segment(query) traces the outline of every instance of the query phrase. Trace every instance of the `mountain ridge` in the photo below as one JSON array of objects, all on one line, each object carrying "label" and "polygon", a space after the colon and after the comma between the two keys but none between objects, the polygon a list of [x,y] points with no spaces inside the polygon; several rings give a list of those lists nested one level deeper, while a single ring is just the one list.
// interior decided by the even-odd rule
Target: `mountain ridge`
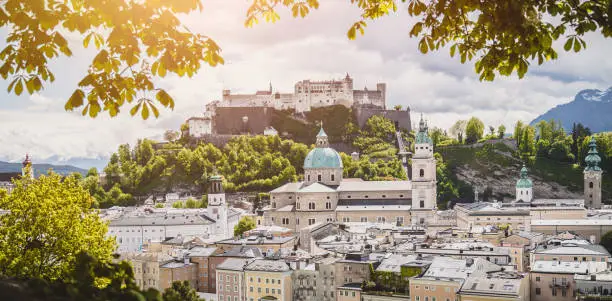
[{"label": "mountain ridge", "polygon": [[548,110],[548,111],[531,121],[530,125],[534,125],[543,120],[549,120],[553,119],[562,123],[563,128],[568,132],[571,130],[574,123],[581,123],[593,132],[599,132],[612,131],[612,121],[609,117],[612,113],[612,86],[606,90],[590,89],[583,90],[577,93],[573,100],[567,103],[558,105]]},{"label": "mountain ridge", "polygon": [[[81,174],[86,176],[87,170],[70,165],[58,165],[42,163],[38,164],[36,162],[33,166],[34,172],[36,177],[42,174],[46,174],[49,169],[51,169],[56,173],[63,175],[68,175],[75,172],[81,173]],[[22,163],[15,163],[0,161],[0,173],[21,172],[22,167]]]}]

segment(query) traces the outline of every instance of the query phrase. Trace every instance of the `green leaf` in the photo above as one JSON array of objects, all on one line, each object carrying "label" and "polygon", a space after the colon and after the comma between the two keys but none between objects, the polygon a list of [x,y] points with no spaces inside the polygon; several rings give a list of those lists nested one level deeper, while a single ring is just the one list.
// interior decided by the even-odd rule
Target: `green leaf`
[{"label": "green leaf", "polygon": [[72,111],[74,108],[82,106],[83,104],[84,99],[85,95],[83,91],[79,89],[78,89],[73,92],[73,93],[65,105],[65,110]]},{"label": "green leaf", "polygon": [[143,103],[138,103],[137,105],[133,107],[130,111],[130,114],[133,116],[137,113],[142,104]]},{"label": "green leaf", "polygon": [[149,109],[146,103],[143,102],[141,113],[142,118],[145,120],[147,120],[149,116]]},{"label": "green leaf", "polygon": [[172,98],[165,90],[161,89],[157,92],[156,97],[156,98],[164,107],[168,107],[172,109],[174,108],[174,102]]},{"label": "green leaf", "polygon": [[22,79],[19,79],[14,88],[14,90],[15,94],[19,96],[23,92],[23,88]]},{"label": "green leaf", "polygon": [[564,45],[564,49],[565,51],[569,51],[572,47],[572,44],[574,40],[573,39],[575,38],[568,38],[568,39]]},{"label": "green leaf", "polygon": [[450,56],[453,57],[454,57],[456,50],[457,46],[458,45],[454,44],[450,47]]},{"label": "green leaf", "polygon": [[424,36],[419,42],[418,46],[421,53],[426,54],[428,51],[428,45]]},{"label": "green leaf", "polygon": [[576,41],[575,40],[573,47],[574,52],[579,52],[581,49],[581,43],[578,41],[580,40]]}]

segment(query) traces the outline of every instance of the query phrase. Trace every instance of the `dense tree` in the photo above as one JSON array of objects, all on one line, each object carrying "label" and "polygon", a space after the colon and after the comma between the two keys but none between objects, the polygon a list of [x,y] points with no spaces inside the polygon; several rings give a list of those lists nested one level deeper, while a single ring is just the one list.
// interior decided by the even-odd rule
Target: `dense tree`
[{"label": "dense tree", "polygon": [[91,208],[92,198],[73,176],[63,179],[59,175],[51,173],[32,180],[27,178],[15,181],[15,187],[11,194],[0,193],[0,208],[7,211],[0,218],[0,274],[12,277],[27,278],[60,279],[71,273],[76,263],[78,253],[85,251],[95,258],[104,261],[110,260],[115,247],[114,240],[106,237],[107,226]]},{"label": "dense tree", "polygon": [[578,160],[580,159],[579,146],[585,136],[586,137],[591,135],[591,132],[589,128],[584,126],[580,123],[576,124],[575,122],[572,127],[571,137],[572,137],[571,151],[577,161]]},{"label": "dense tree", "polygon": [[178,131],[170,130],[166,130],[164,133],[164,139],[169,142],[174,142],[178,139],[180,138],[180,134]]},{"label": "dense tree", "polygon": [[451,135],[456,137],[459,142],[459,143],[463,143],[463,138],[465,131],[467,123],[467,120],[457,120],[449,130],[449,132]]},{"label": "dense tree", "polygon": [[2,2],[0,9],[0,27],[8,31],[5,47],[0,51],[0,75],[5,79],[12,77],[8,89],[18,95],[26,91],[31,94],[42,89],[44,85],[55,80],[55,76],[48,63],[55,58],[72,55],[74,45],[70,45],[65,37],[70,35],[71,39],[82,40],[84,47],[94,47],[97,52],[90,65],[85,76],[78,82],[78,87],[65,104],[66,111],[84,107],[82,113],[95,118],[103,109],[111,116],[117,115],[123,106],[130,106],[130,114],[140,113],[145,120],[151,114],[158,116],[158,105],[172,109],[175,101],[164,90],[157,86],[154,79],[172,73],[180,77],[193,75],[205,64],[212,66],[223,63],[220,53],[220,49],[214,41],[205,35],[193,33],[183,25],[177,16],[201,10],[203,5],[198,1],[140,1],[118,0],[111,3],[95,1],[42,1],[10,0]]},{"label": "dense tree", "polygon": [[499,140],[500,139],[503,139],[505,135],[506,128],[503,124],[499,126],[497,131],[498,135]]},{"label": "dense tree", "polygon": [[243,216],[239,221],[238,223],[234,228],[234,236],[240,236],[245,232],[253,229],[256,227],[255,220],[251,217],[247,216]]},{"label": "dense tree", "polygon": [[525,126],[521,131],[522,135],[521,144],[520,142],[519,150],[521,154],[523,157],[527,157],[535,155],[535,128],[531,126]]},{"label": "dense tree", "polygon": [[522,138],[523,134],[523,129],[525,126],[522,121],[519,120],[515,125],[513,134],[513,138],[515,139],[517,146],[518,147],[520,148]]},{"label": "dense tree", "polygon": [[483,122],[479,119],[475,117],[472,117],[467,123],[465,132],[466,134],[466,143],[470,144],[473,143],[477,142],[478,140],[482,138],[484,131],[484,126]]},{"label": "dense tree", "polygon": [[165,289],[162,295],[164,301],[205,301],[200,299],[197,294],[195,289],[191,287],[189,281],[176,281],[172,283],[171,287]]}]

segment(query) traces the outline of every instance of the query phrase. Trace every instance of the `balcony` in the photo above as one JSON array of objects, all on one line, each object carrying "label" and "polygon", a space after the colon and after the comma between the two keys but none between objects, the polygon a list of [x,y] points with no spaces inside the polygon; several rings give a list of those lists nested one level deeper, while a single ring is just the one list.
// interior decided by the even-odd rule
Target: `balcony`
[{"label": "balcony", "polygon": [[570,286],[570,282],[568,281],[554,280],[549,282],[549,287],[564,287],[566,288]]}]

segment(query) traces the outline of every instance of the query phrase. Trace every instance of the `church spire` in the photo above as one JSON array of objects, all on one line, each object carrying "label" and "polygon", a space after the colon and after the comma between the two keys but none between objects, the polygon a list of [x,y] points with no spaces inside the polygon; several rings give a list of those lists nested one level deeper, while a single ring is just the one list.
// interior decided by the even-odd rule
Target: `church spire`
[{"label": "church spire", "polygon": [[316,138],[316,147],[319,148],[324,148],[329,147],[329,143],[327,134],[326,133],[323,128],[323,123],[321,120],[320,125],[321,125],[320,130],[317,135]]},{"label": "church spire", "polygon": [[601,167],[600,169],[599,164],[601,162],[601,158],[598,154],[596,140],[594,136],[592,136],[590,141],[589,144],[589,150],[588,154],[585,159],[586,167],[585,166],[585,171],[601,171]]}]

